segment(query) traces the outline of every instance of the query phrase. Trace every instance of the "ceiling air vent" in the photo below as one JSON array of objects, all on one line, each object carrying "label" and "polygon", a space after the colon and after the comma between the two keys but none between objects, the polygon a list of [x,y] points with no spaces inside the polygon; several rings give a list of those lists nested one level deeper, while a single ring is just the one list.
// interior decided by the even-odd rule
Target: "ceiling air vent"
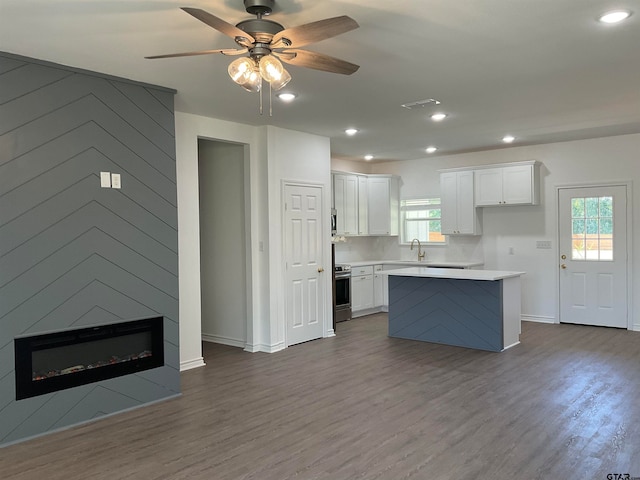
[{"label": "ceiling air vent", "polygon": [[414,109],[424,107],[431,104],[435,105],[439,105],[441,102],[435,99],[431,98],[428,98],[430,99],[421,100],[403,104],[401,106],[408,109]]}]

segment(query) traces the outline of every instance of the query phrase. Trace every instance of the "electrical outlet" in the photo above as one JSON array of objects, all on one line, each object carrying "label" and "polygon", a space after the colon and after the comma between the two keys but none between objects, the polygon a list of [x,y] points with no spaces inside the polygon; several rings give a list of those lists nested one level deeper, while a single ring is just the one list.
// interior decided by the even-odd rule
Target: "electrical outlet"
[{"label": "electrical outlet", "polygon": [[101,187],[104,188],[111,188],[111,176],[110,172],[100,172],[100,177]]},{"label": "electrical outlet", "polygon": [[111,184],[112,188],[119,189],[121,188],[121,175],[116,173],[112,173],[111,176]]}]

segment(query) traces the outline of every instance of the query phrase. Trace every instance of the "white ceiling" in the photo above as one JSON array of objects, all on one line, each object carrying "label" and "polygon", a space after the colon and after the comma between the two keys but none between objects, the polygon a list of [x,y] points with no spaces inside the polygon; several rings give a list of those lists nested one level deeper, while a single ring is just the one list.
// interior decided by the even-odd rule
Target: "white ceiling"
[{"label": "white ceiling", "polygon": [[[258,114],[258,98],[231,82],[225,70],[234,57],[215,55],[145,61],[144,56],[214,48],[236,48],[234,41],[182,11],[178,7],[199,7],[233,24],[252,17],[245,12],[242,0],[195,0],[188,2],[165,0],[0,0],[0,50],[177,89],[176,110],[253,125],[268,124],[330,137],[334,157],[357,160],[370,152],[378,161],[426,158],[425,146],[436,145],[440,154],[498,148],[505,133],[518,137],[513,146],[640,132],[640,0],[276,0],[276,10],[269,18],[289,27],[339,15],[349,15],[361,25],[357,30],[305,47],[361,65],[361,69],[350,77],[287,65],[293,79],[285,89],[299,94],[296,102],[286,105],[274,99],[273,117]],[[433,106],[408,111],[399,105],[429,98],[437,99],[449,117],[437,124],[427,118],[434,110]],[[615,6],[635,11],[629,20],[615,27],[596,22],[597,15]],[[348,138],[343,132],[348,126],[360,129],[358,136]]]}]

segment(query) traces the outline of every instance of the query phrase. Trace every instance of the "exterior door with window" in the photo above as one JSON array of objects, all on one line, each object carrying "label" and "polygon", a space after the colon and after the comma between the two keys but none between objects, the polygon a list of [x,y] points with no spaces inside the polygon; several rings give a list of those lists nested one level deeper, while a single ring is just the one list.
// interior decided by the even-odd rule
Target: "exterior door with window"
[{"label": "exterior door with window", "polygon": [[324,273],[323,251],[323,222],[328,219],[323,213],[322,204],[322,188],[317,186],[288,184],[284,186],[285,206],[284,218],[285,218],[284,232],[286,297],[286,338],[288,346],[323,337],[325,310],[325,300],[324,275],[331,275],[330,268]]},{"label": "exterior door with window", "polygon": [[561,323],[570,323],[623,328],[628,328],[628,300],[627,277],[628,260],[627,243],[627,197],[626,186],[598,186],[600,187],[562,188],[558,192],[559,219],[560,319]]}]

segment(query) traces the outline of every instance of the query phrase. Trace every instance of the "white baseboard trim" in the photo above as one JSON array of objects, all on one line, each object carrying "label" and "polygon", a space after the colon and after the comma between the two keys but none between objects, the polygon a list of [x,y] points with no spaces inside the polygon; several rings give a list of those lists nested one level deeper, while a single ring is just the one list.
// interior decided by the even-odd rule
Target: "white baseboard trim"
[{"label": "white baseboard trim", "polygon": [[244,349],[246,351],[252,353],[260,352],[269,353],[275,353],[282,350],[286,348],[284,342],[280,342],[274,345],[258,344],[247,344]]},{"label": "white baseboard trim", "polygon": [[520,344],[520,341],[518,341],[514,343],[510,345],[509,345],[502,349],[502,351],[504,351],[513,347]]},{"label": "white baseboard trim", "polygon": [[387,306],[387,310],[384,310],[384,307],[380,306],[379,307],[375,307],[354,312],[352,312],[352,318],[355,318],[385,311],[389,311]]},{"label": "white baseboard trim", "polygon": [[336,336],[335,332],[333,328],[330,328],[327,332],[325,336],[325,338],[331,337],[335,337]]},{"label": "white baseboard trim", "polygon": [[633,331],[640,331],[640,324],[634,324],[632,328]]},{"label": "white baseboard trim", "polygon": [[247,343],[243,340],[227,337],[202,333],[202,340],[208,342],[212,343],[216,343],[235,347],[244,348]]},{"label": "white baseboard trim", "polygon": [[206,365],[204,361],[203,357],[198,357],[198,358],[190,360],[180,362],[180,372],[196,368],[205,366]]},{"label": "white baseboard trim", "polygon": [[542,316],[530,315],[521,315],[521,320],[524,321],[535,322],[539,323],[554,324],[556,323],[555,317]]}]

